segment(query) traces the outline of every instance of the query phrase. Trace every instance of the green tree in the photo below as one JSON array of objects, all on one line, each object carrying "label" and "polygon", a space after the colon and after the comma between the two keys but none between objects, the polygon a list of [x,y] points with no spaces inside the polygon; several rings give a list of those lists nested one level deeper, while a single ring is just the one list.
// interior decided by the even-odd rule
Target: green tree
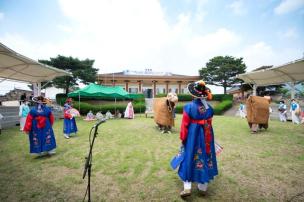
[{"label": "green tree", "polygon": [[206,67],[203,68],[199,70],[200,77],[208,84],[212,85],[221,86],[224,88],[224,94],[226,94],[226,88],[232,86],[232,84],[238,83],[242,80],[237,79],[236,76],[238,74],[244,73],[246,69],[246,66],[243,61],[243,58],[235,58],[231,56],[218,56],[211,59],[206,63]]},{"label": "green tree", "polygon": [[78,58],[68,57],[67,57],[59,55],[55,58],[50,58],[50,60],[39,60],[39,62],[45,64],[61,69],[72,72],[72,76],[66,76],[58,77],[51,81],[52,85],[58,88],[64,88],[67,95],[69,92],[69,88],[77,84],[77,81],[87,84],[91,82],[95,82],[98,69],[92,67],[94,63],[94,60],[87,59],[83,60],[79,60]]}]

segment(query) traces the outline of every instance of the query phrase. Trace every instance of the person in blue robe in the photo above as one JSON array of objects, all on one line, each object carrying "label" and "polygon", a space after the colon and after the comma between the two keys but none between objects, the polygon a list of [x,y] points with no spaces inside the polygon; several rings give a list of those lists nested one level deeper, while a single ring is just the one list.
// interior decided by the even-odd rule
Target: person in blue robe
[{"label": "person in blue robe", "polygon": [[188,89],[194,98],[192,102],[185,105],[183,109],[183,115],[180,134],[180,138],[184,147],[184,158],[179,167],[178,174],[184,184],[184,188],[180,195],[182,197],[189,196],[191,193],[191,183],[197,183],[199,190],[203,193],[206,193],[208,184],[218,173],[213,131],[212,125],[213,109],[206,101],[212,99],[212,94],[203,81],[197,81],[188,85]]},{"label": "person in blue robe", "polygon": [[72,113],[70,113],[70,110],[73,109],[72,104],[72,100],[73,99],[69,98],[66,101],[65,105],[64,103],[64,120],[63,129],[64,137],[68,139],[70,138],[71,134],[71,133],[75,133],[76,136],[77,131],[78,131],[75,119]]},{"label": "person in blue robe", "polygon": [[50,108],[45,105],[46,100],[43,96],[39,96],[32,99],[38,104],[32,108],[27,116],[25,125],[23,130],[29,135],[30,149],[30,153],[39,154],[47,153],[50,154],[55,154],[56,142],[52,126],[54,122],[54,117]]}]

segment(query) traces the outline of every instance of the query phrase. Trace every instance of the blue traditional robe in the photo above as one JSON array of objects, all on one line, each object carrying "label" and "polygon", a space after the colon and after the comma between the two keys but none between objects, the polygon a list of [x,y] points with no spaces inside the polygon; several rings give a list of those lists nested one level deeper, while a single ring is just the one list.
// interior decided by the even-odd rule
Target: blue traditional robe
[{"label": "blue traditional robe", "polygon": [[24,129],[25,132],[28,132],[29,136],[30,146],[30,153],[38,153],[50,151],[56,148],[56,142],[52,126],[54,122],[54,117],[51,111],[47,106],[43,105],[39,107],[37,106],[31,109],[27,117]]},{"label": "blue traditional robe", "polygon": [[216,157],[214,141],[214,136],[212,126],[213,109],[209,104],[207,110],[200,99],[196,99],[189,103],[184,106],[183,117],[181,126],[181,130],[180,137],[183,143],[185,151],[184,158],[179,167],[178,174],[180,178],[184,181],[194,182],[199,183],[207,183],[215,177],[218,173]]},{"label": "blue traditional robe", "polygon": [[78,131],[75,119],[72,115],[68,113],[68,110],[73,108],[72,107],[72,106],[67,103],[64,106],[64,118],[63,133],[69,135],[72,133],[76,133]]}]

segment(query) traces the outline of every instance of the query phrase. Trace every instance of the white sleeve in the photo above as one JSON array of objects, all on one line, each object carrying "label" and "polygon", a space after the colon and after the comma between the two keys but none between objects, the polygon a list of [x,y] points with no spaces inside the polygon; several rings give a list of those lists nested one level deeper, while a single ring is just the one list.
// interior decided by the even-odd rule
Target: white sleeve
[{"label": "white sleeve", "polygon": [[22,115],[22,110],[23,106],[21,105],[19,108],[19,117],[23,116]]}]

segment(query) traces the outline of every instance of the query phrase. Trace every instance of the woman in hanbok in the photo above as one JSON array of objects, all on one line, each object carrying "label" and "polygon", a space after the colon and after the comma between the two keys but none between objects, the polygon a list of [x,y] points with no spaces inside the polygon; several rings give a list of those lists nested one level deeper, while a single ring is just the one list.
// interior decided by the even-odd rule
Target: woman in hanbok
[{"label": "woman in hanbok", "polygon": [[239,109],[239,113],[241,118],[246,118],[245,105],[242,103],[240,103]]},{"label": "woman in hanbok", "polygon": [[83,120],[88,121],[95,121],[96,120],[94,115],[91,110],[87,113],[87,114],[86,118]]},{"label": "woman in hanbok", "polygon": [[19,108],[20,126],[20,131],[23,131],[26,119],[27,116],[30,110],[30,109],[26,100],[22,100],[21,103],[20,107]]},{"label": "woman in hanbok", "polygon": [[297,103],[295,99],[292,99],[291,102],[290,111],[291,113],[292,123],[296,124],[300,124],[300,118],[299,120],[300,111],[300,107],[298,103]]},{"label": "woman in hanbok", "polygon": [[70,112],[71,109],[73,109],[72,104],[72,98],[68,98],[66,101],[66,103],[64,105],[64,122],[63,129],[64,137],[68,139],[70,138],[71,133],[75,133],[76,136],[77,131],[78,131],[75,119],[73,114],[71,113]]},{"label": "woman in hanbok", "polygon": [[185,105],[183,109],[183,116],[181,125],[180,138],[184,147],[184,158],[179,166],[178,174],[184,184],[184,190],[179,194],[182,198],[191,194],[191,184],[196,183],[199,190],[203,193],[206,193],[208,184],[218,173],[213,130],[212,125],[213,109],[205,100],[212,100],[212,95],[209,89],[205,85],[204,81],[201,80],[188,85],[188,89],[194,98],[192,102]]},{"label": "woman in hanbok", "polygon": [[55,154],[56,142],[52,126],[54,122],[54,117],[52,113],[50,108],[46,106],[47,100],[43,96],[33,97],[33,101],[38,104],[32,108],[27,116],[25,125],[23,130],[29,135],[30,149],[30,153],[41,154],[46,153],[51,154]]},{"label": "woman in hanbok", "polygon": [[278,106],[279,114],[279,118],[281,122],[286,122],[287,120],[287,107],[284,101],[282,99],[279,103],[279,108]]},{"label": "woman in hanbok", "polygon": [[127,106],[124,114],[124,118],[133,119],[134,119],[134,111],[133,107],[132,102],[129,102]]}]

